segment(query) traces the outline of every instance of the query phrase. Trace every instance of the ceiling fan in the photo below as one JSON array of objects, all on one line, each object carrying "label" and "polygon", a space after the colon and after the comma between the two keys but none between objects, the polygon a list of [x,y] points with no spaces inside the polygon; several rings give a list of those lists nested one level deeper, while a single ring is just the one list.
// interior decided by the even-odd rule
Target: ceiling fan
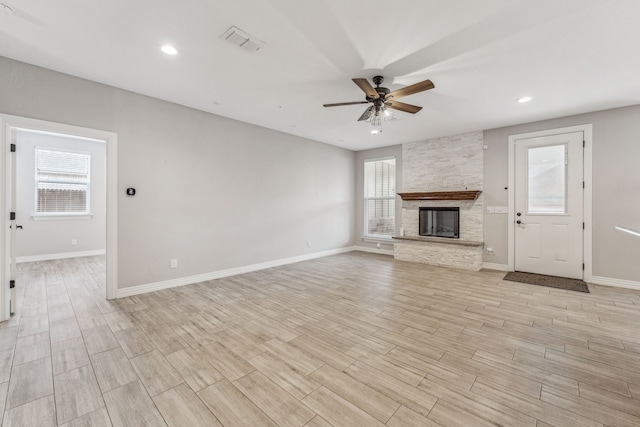
[{"label": "ceiling fan", "polygon": [[431,80],[427,80],[405,87],[392,92],[387,88],[380,86],[385,79],[381,76],[376,76],[372,78],[375,88],[364,78],[355,78],[351,80],[366,94],[365,101],[325,104],[324,107],[330,107],[371,103],[372,105],[365,110],[358,120],[370,122],[374,126],[380,126],[382,117],[388,112],[388,108],[414,114],[421,110],[422,107],[395,101],[398,99],[410,95],[432,89],[435,87]]}]

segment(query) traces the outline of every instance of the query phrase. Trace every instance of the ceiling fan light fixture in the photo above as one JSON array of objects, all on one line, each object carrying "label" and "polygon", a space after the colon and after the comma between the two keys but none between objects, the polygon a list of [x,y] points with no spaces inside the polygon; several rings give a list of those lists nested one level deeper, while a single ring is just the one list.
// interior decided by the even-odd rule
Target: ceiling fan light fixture
[{"label": "ceiling fan light fixture", "polygon": [[376,87],[374,88],[366,78],[353,78],[352,81],[365,93],[365,101],[360,101],[323,104],[324,107],[332,107],[353,105],[360,104],[371,104],[358,119],[358,121],[363,121],[377,128],[371,131],[372,135],[382,132],[382,122],[395,120],[398,118],[393,114],[393,110],[397,110],[411,114],[415,114],[423,108],[421,107],[396,101],[395,99],[426,91],[434,88],[435,86],[429,79],[391,92],[388,88],[379,86],[384,82],[383,76],[374,76],[372,80]]}]

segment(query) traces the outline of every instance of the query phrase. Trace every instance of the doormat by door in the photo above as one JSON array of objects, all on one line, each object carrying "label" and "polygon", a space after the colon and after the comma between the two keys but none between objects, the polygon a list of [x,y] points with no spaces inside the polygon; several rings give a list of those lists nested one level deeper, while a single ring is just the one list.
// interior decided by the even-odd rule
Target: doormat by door
[{"label": "doormat by door", "polygon": [[586,283],[582,280],[544,275],[521,272],[508,272],[503,279],[504,280],[518,282],[567,290],[589,293],[590,292]]}]

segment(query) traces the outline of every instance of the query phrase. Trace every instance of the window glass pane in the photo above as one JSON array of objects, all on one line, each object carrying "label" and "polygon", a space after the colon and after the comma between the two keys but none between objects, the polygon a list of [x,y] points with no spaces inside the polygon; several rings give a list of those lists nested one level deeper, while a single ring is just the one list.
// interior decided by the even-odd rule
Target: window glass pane
[{"label": "window glass pane", "polygon": [[388,159],[390,160],[373,161],[365,162],[365,198],[374,197],[395,197],[395,159]]},{"label": "window glass pane", "polygon": [[91,155],[46,149],[36,148],[36,213],[85,213],[89,211],[88,203],[90,156]]},{"label": "window glass pane", "polygon": [[364,179],[365,211],[365,235],[370,236],[377,236],[390,237],[395,234],[395,203],[396,191],[395,180],[396,176],[395,159],[384,159],[386,160],[367,161],[364,163],[365,181]]},{"label": "window glass pane", "polygon": [[367,223],[367,230],[369,235],[392,236],[395,234],[395,199],[375,199],[366,201]]},{"label": "window glass pane", "polygon": [[533,147],[528,149],[528,213],[566,213],[566,196],[567,192],[566,171],[566,145],[560,145],[541,147]]}]

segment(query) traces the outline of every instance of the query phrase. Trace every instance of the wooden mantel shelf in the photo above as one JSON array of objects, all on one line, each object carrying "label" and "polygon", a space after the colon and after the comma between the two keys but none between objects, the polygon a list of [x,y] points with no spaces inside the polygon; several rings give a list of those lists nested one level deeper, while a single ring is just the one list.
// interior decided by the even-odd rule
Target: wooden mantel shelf
[{"label": "wooden mantel shelf", "polygon": [[460,191],[438,192],[423,192],[401,193],[397,193],[404,201],[427,200],[476,200],[482,191],[474,190],[468,191]]}]

